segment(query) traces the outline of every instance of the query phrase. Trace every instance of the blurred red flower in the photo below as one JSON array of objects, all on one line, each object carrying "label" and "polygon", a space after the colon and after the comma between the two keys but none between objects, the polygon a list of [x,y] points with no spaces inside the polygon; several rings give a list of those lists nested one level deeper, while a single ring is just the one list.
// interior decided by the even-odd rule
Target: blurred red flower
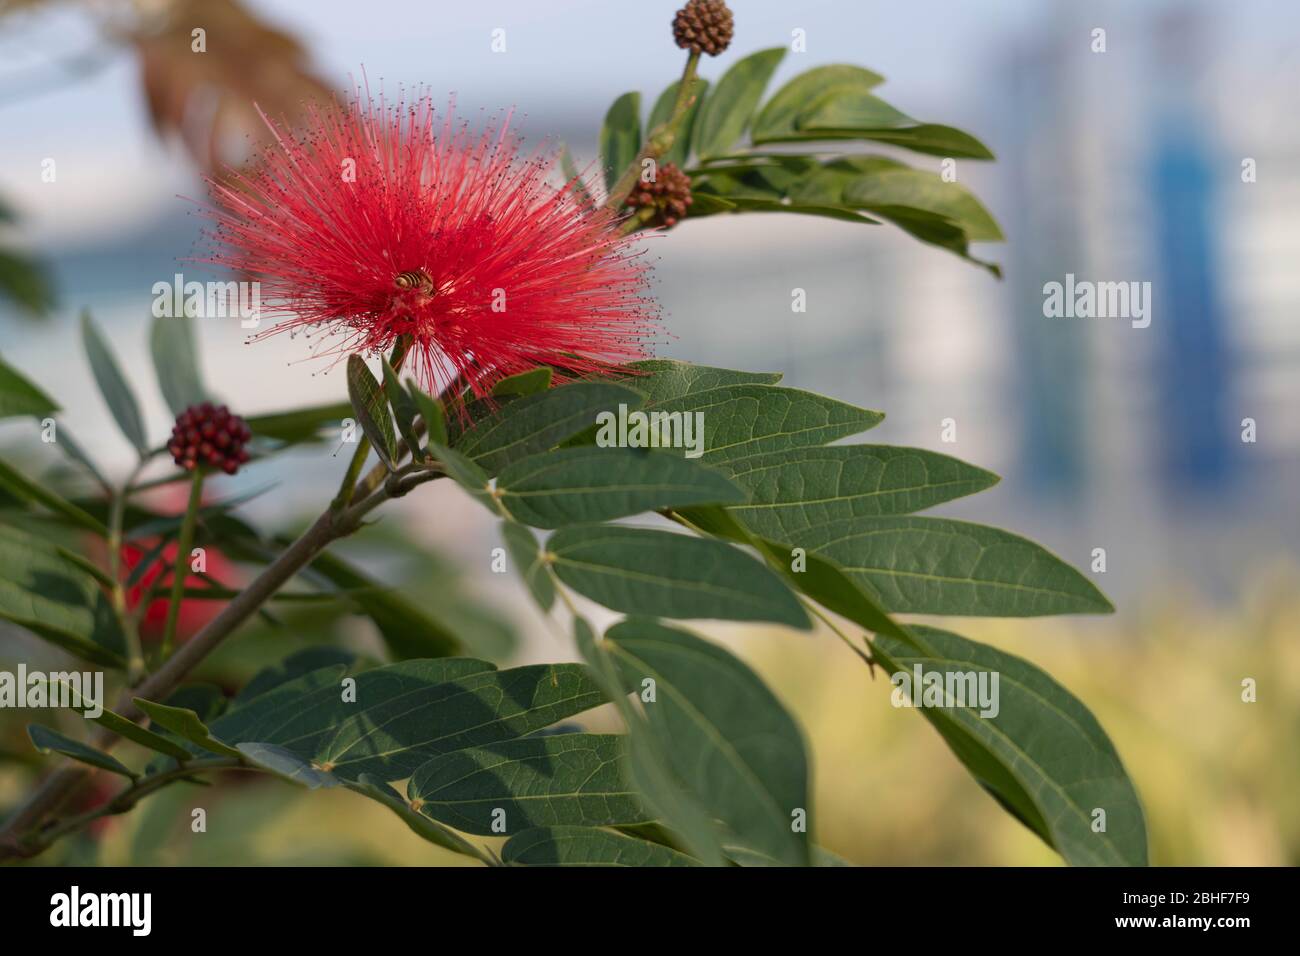
[{"label": "blurred red flower", "polygon": [[[194,634],[215,617],[224,605],[224,601],[187,598],[182,600],[176,627],[176,641],[181,642]],[[151,600],[140,621],[140,634],[143,641],[162,639],[172,576],[169,570],[155,589],[156,598]],[[164,566],[174,564],[178,546],[173,540],[163,549],[161,562],[157,562],[142,574],[140,580],[126,591],[127,609],[134,611],[163,572]],[[123,574],[127,577],[156,546],[156,541],[144,541],[139,543],[123,545],[121,555]],[[205,555],[207,574],[224,585],[232,586],[233,566],[209,547]],[[185,587],[199,589],[212,586],[209,581],[191,572],[185,583]]]}]

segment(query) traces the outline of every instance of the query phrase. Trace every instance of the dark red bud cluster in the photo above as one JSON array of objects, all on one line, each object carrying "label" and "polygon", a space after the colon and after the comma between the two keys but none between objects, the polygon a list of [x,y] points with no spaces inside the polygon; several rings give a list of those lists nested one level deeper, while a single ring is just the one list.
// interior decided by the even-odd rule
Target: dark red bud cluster
[{"label": "dark red bud cluster", "polygon": [[654,211],[649,224],[671,227],[684,217],[692,201],[690,177],[673,163],[666,163],[658,168],[655,182],[638,182],[626,200],[626,205],[634,210]]},{"label": "dark red bud cluster", "polygon": [[251,430],[243,419],[231,413],[226,405],[216,406],[206,402],[188,408],[177,417],[167,448],[178,465],[190,471],[201,465],[207,465],[232,475],[251,458],[245,445],[251,438]]}]

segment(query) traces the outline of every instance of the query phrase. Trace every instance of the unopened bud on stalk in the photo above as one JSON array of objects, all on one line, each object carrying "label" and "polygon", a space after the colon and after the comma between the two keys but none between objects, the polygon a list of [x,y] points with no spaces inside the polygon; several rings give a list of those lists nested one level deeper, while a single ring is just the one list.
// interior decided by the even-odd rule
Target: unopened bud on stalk
[{"label": "unopened bud on stalk", "polygon": [[733,14],[723,0],[688,0],[684,7],[676,13],[673,24],[675,42],[680,47],[698,53],[705,53],[715,57],[729,46],[734,34]]},{"label": "unopened bud on stalk", "polygon": [[251,431],[242,418],[231,413],[225,405],[214,407],[209,401],[189,407],[177,417],[167,448],[177,465],[191,471],[200,466],[206,465],[233,475],[250,457],[245,445],[251,438]]}]

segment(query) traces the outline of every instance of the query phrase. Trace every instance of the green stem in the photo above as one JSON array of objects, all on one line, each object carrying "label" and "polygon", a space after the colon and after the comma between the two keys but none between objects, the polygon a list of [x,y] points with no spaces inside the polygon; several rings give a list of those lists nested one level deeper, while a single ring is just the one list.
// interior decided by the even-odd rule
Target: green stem
[{"label": "green stem", "polygon": [[677,130],[685,116],[693,99],[696,76],[700,55],[698,51],[692,51],[688,56],[679,85],[673,109],[668,119],[650,132],[640,152],[618,179],[605,202],[604,208],[616,211],[621,207],[637,182],[643,161],[648,158],[656,160],[670,149],[675,142]]},{"label": "green stem", "polygon": [[215,757],[187,761],[174,768],[136,779],[129,786],[107,802],[91,810],[65,819],[45,829],[32,841],[31,848],[33,852],[38,852],[66,835],[80,830],[97,819],[128,812],[136,806],[140,800],[167,785],[202,771],[234,769],[250,769],[240,760],[235,758]]},{"label": "green stem", "polygon": [[814,602],[800,598],[805,607],[817,617],[861,659],[869,666],[874,679],[876,661],[870,654],[860,648],[834,623],[832,619],[817,606]]},{"label": "green stem", "polygon": [[165,660],[170,653],[180,610],[185,582],[189,574],[190,553],[193,543],[197,514],[200,507],[204,474],[204,466],[196,465],[192,479],[188,504],[179,532],[177,551],[172,570],[172,584],[160,654],[160,658]]},{"label": "green stem", "polygon": [[135,618],[127,612],[125,592],[121,570],[124,514],[127,499],[145,463],[143,459],[134,469],[122,488],[113,492],[111,500],[107,543],[109,571],[111,581],[110,598],[112,609],[124,635],[127,652],[127,681],[133,685],[145,674],[145,664]]}]

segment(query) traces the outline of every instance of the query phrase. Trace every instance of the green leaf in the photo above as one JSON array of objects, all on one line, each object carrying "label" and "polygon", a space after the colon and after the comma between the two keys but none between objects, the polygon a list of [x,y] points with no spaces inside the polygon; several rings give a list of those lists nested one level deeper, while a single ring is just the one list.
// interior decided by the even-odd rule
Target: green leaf
[{"label": "green leaf", "polygon": [[29,381],[15,369],[0,359],[0,419],[12,417],[31,416],[41,418],[59,410],[59,406],[34,384]]},{"label": "green leaf", "polygon": [[600,135],[599,143],[607,190],[612,190],[616,182],[636,157],[641,147],[640,92],[628,92],[616,99],[607,112]]},{"label": "green leaf", "polygon": [[790,542],[833,560],[892,612],[1021,617],[1068,613],[1110,613],[1114,607],[1086,577],[1035,543],[1002,530],[950,519],[915,517],[863,517],[810,529]]},{"label": "green leaf", "polygon": [[525,735],[604,702],[600,693],[580,665],[566,664],[529,666],[497,671],[487,662],[465,658],[401,661],[355,675],[354,695],[339,685],[336,668],[310,674],[264,693],[212,723],[212,735],[228,743],[255,741],[283,746],[318,768],[345,780],[359,780],[364,773],[389,781],[403,779],[434,756]]},{"label": "green leaf", "polygon": [[436,757],[416,770],[408,785],[408,800],[423,814],[462,831],[481,835],[512,834],[534,827],[559,825],[598,826],[640,823],[649,819],[623,777],[621,735],[573,733],[526,737]]},{"label": "green leaf", "polygon": [[597,642],[590,625],[580,616],[574,616],[575,642],[595,681],[620,714],[627,730],[627,773],[646,808],[652,811],[657,819],[671,825],[673,831],[705,865],[720,866],[725,864],[716,822],[709,813],[687,794],[673,773],[667,753],[668,747],[638,709],[633,708],[617,664],[607,649],[608,641]]},{"label": "green leaf", "polygon": [[765,105],[753,123],[752,138],[755,143],[777,141],[798,136],[794,121],[807,104],[827,98],[857,92],[867,92],[883,82],[883,77],[869,70],[857,66],[836,64],[819,67],[799,74],[782,87]]},{"label": "green leaf", "polygon": [[239,743],[236,749],[246,761],[287,781],[311,790],[338,786],[343,782],[331,774],[314,767],[293,752],[277,745],[254,742]]},{"label": "green leaf", "polygon": [[781,703],[750,669],[724,649],[690,634],[646,620],[628,620],[609,629],[605,639],[629,684],[642,688],[646,679],[654,680],[655,701],[643,704],[649,722],[666,744],[665,751],[684,787],[734,835],[735,840],[789,865],[809,864],[809,842],[806,832],[793,831],[798,811],[811,823],[807,760],[802,734]]},{"label": "green leaf", "polygon": [[0,295],[7,298],[33,317],[44,317],[55,305],[54,285],[47,269],[39,261],[6,249],[0,249]]},{"label": "green leaf", "polygon": [[698,218],[705,216],[736,211],[738,207],[735,203],[716,195],[701,191],[693,193],[692,203],[688,209],[687,216]]},{"label": "green leaf", "polygon": [[517,521],[540,528],[555,528],[570,524],[600,522],[653,510],[705,503],[729,504],[745,500],[741,492],[722,475],[684,458],[643,449],[586,447],[561,449],[536,455],[508,466],[498,477],[496,487],[498,500]]},{"label": "green leaf", "polygon": [[68,458],[85,468],[101,487],[109,489],[109,483],[92,459],[65,427],[60,426],[58,430],[58,439],[55,443]]},{"label": "green leaf", "polygon": [[545,391],[551,386],[554,370],[549,366],[539,366],[535,368],[500,379],[492,388],[491,393],[495,398],[512,395],[521,397]]},{"label": "green leaf", "polygon": [[725,198],[731,208],[723,211],[773,212],[806,215],[812,215],[859,224],[878,225],[878,221],[853,210],[834,206],[805,203],[784,202],[779,200],[742,196],[730,195]]},{"label": "green leaf", "polygon": [[430,443],[446,446],[448,442],[448,431],[443,406],[440,400],[423,392],[413,381],[408,380],[409,391],[418,408],[425,425],[426,437]]},{"label": "green leaf", "polygon": [[972,256],[969,252],[969,241],[966,234],[958,224],[934,213],[903,206],[879,206],[872,210],[883,219],[886,219],[920,241],[945,249],[985,269],[996,278],[1002,278],[1001,267],[997,264]]},{"label": "green leaf", "polygon": [[169,706],[193,711],[202,722],[209,723],[225,712],[229,703],[221,688],[214,684],[206,683],[186,683],[167,696],[163,703]]},{"label": "green leaf", "polygon": [[786,52],[784,47],[759,51],[738,61],[723,75],[710,95],[703,101],[695,134],[695,150],[703,158],[725,153],[744,133],[770,79]]},{"label": "green leaf", "polygon": [[150,731],[106,708],[102,708],[99,716],[91,717],[84,712],[92,706],[79,694],[76,687],[66,680],[46,681],[53,693],[57,688],[70,707],[80,712],[82,717],[96,723],[115,734],[161,754],[180,760],[190,759],[193,755],[170,740]]},{"label": "green leaf", "polygon": [[562,528],[546,543],[554,571],[564,584],[605,606],[631,614],[672,617],[771,621],[806,630],[811,625],[800,603],[776,574],[744,553],[724,542],[661,531],[614,526],[582,525]]},{"label": "green leaf", "polygon": [[600,382],[577,382],[518,399],[479,423],[456,442],[455,450],[474,461],[491,476],[513,462],[554,447],[568,437],[593,425],[601,411],[616,411],[621,404],[631,408],[639,407],[642,399],[638,393],[620,385]]},{"label": "green leaf", "polygon": [[[1147,865],[1147,838],[1141,803],[1113,745],[1088,709],[1048,675],[1025,660],[945,631],[913,624],[913,642],[879,636],[873,643],[873,653],[892,674],[907,673],[912,680],[919,665],[923,674],[996,675],[997,714],[980,715],[983,708],[970,697],[952,699],[953,706],[922,706],[918,712],[934,725],[956,755],[981,784],[1073,865]],[[910,685],[896,678],[894,696],[911,702]],[[1095,809],[1105,810],[1105,831],[1093,832]]]},{"label": "green leaf", "polygon": [[348,391],[353,410],[364,433],[385,465],[391,470],[395,468],[396,446],[392,420],[387,403],[377,381],[362,358],[355,353],[349,356],[347,363],[347,375]]},{"label": "green leaf", "polygon": [[824,444],[874,427],[885,417],[879,412],[863,409],[806,391],[772,385],[747,384],[716,387],[653,404],[650,409],[658,413],[693,415],[704,425],[703,462],[713,465],[761,453],[803,446]]},{"label": "green leaf", "polygon": [[755,373],[700,365],[674,360],[653,359],[634,362],[623,367],[628,373],[618,379],[618,383],[635,390],[644,396],[647,409],[668,400],[680,398],[723,386],[756,384],[763,385],[777,385],[782,377],[781,373]]},{"label": "green leaf", "polygon": [[700,866],[699,861],[662,845],[607,830],[577,826],[555,826],[535,828],[518,833],[507,842],[502,851],[502,860],[511,865],[536,866],[646,867],[681,867]]},{"label": "green leaf", "polygon": [[434,844],[457,853],[485,860],[483,853],[455,832],[411,809],[401,795],[386,782],[368,774],[362,774],[357,781],[345,781],[344,785],[352,790],[386,806],[402,819],[414,833]]},{"label": "green leaf", "polygon": [[457,451],[431,442],[428,451],[438,460],[446,474],[474,498],[498,516],[502,514],[488,474],[474,461]]},{"label": "green leaf", "polygon": [[0,459],[0,489],[22,502],[38,505],[69,520],[77,526],[103,537],[107,535],[107,530],[102,522],[81,508],[54,492],[46,484],[35,482]]},{"label": "green leaf", "polygon": [[874,633],[900,634],[899,626],[893,621],[875,596],[867,592],[834,562],[816,553],[805,553],[800,563],[802,569],[797,571],[790,548],[765,539],[757,539],[756,546],[780,567],[782,575],[789,584],[826,608],[856,623]]},{"label": "green leaf", "polygon": [[420,440],[414,429],[414,420],[419,410],[411,395],[404,389],[399,381],[396,373],[387,359],[383,357],[382,362],[385,394],[389,401],[399,434],[406,442],[409,451],[414,455],[420,447]]},{"label": "green leaf", "polygon": [[201,403],[207,399],[200,371],[193,320],[187,316],[155,318],[151,328],[150,339],[151,353],[160,390],[173,415],[179,415],[189,407]]},{"label": "green leaf", "polygon": [[147,453],[148,445],[137,401],[111,352],[88,312],[82,312],[81,325],[83,342],[92,371],[101,392],[119,428],[141,456]]},{"label": "green leaf", "polygon": [[240,752],[224,744],[212,736],[208,727],[194,710],[160,703],[141,698],[134,698],[135,705],[154,723],[210,752],[225,756],[240,757]]},{"label": "green leaf", "polygon": [[345,419],[352,417],[353,408],[350,402],[340,402],[288,411],[245,417],[245,421],[255,436],[274,439],[290,444],[294,444],[316,439],[323,428],[339,428]]},{"label": "green leaf", "polygon": [[107,596],[100,584],[81,564],[39,538],[13,527],[0,526],[0,617],[20,626],[86,660],[112,667],[122,667],[125,653],[125,642]]},{"label": "green leaf", "polygon": [[[687,106],[678,126],[673,144],[660,158],[662,164],[672,163],[680,167],[684,166],[691,152],[693,131],[700,106],[706,97],[709,83],[705,78],[696,77],[692,86],[691,94],[695,100]],[[668,86],[656,101],[647,123],[648,135],[652,135],[660,126],[669,120],[673,111],[681,81],[677,80]]]},{"label": "green leaf", "polygon": [[282,661],[258,671],[239,692],[234,700],[237,704],[246,702],[281,685],[323,668],[338,667],[340,676],[355,665],[358,659],[356,654],[345,649],[326,645],[316,645],[294,652]]},{"label": "green leaf", "polygon": [[826,168],[832,172],[845,174],[840,200],[886,217],[890,207],[902,207],[934,213],[958,225],[969,241],[1002,241],[1004,236],[998,224],[974,195],[958,182],[946,182],[936,173],[916,169],[883,157],[854,157],[830,162]]},{"label": "green leaf", "polygon": [[914,151],[938,156],[990,160],[995,158],[991,151],[976,138],[960,130],[944,125],[919,123],[867,91],[826,94],[800,112],[796,120],[797,134],[780,139],[864,139],[888,143]]},{"label": "green leaf", "polygon": [[724,463],[718,467],[745,492],[748,503],[732,507],[729,513],[758,535],[780,542],[796,542],[805,531],[858,517],[906,514],[984,490],[997,483],[998,476],[951,457],[920,449],[877,445],[796,448],[769,454],[751,456]]},{"label": "green leaf", "polygon": [[43,754],[58,753],[95,767],[135,779],[136,775],[124,765],[106,752],[72,739],[50,728],[37,724],[30,724],[27,729],[29,737],[34,747]]},{"label": "green leaf", "polygon": [[502,536],[511,560],[537,604],[545,611],[549,611],[553,605],[556,597],[554,581],[543,562],[537,542],[532,532],[523,526],[510,521],[503,521],[501,527]]},{"label": "green leaf", "polygon": [[[948,250],[1000,276],[1000,268],[968,254],[971,241],[1001,241],[1001,229],[975,197],[956,183],[945,183],[940,177],[881,156],[846,156],[822,162],[811,156],[773,155],[753,158],[751,162],[709,166],[696,174],[696,196],[706,195],[705,190],[727,197],[731,210],[760,210],[813,213],[865,222],[877,221],[862,216],[862,211],[891,222],[919,240]],[[693,208],[692,215],[706,215],[715,210]]]},{"label": "green leaf", "polygon": [[[726,848],[728,858],[738,866],[747,867],[778,867],[782,865],[779,861],[765,854],[743,847],[730,846]],[[854,864],[820,846],[810,846],[811,865],[817,867],[854,867]]]},{"label": "green leaf", "polygon": [[406,597],[400,591],[373,578],[333,552],[325,551],[313,559],[311,568],[348,593],[348,599],[375,623],[391,655],[397,660],[417,658],[446,657],[462,652],[462,643],[456,634],[441,621]]}]

